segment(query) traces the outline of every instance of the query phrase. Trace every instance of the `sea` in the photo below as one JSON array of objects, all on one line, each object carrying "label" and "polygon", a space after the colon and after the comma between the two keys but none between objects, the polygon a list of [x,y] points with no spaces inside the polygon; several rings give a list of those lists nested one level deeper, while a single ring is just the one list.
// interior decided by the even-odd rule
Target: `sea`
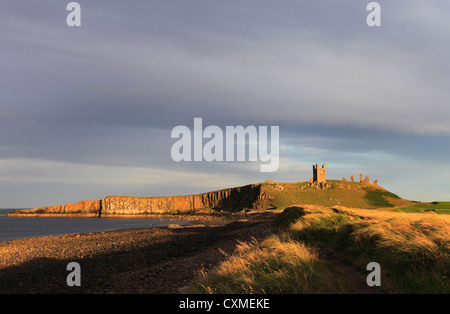
[{"label": "sea", "polygon": [[187,225],[189,221],[170,220],[166,219],[142,217],[143,218],[96,218],[48,217],[9,217],[5,215],[18,209],[0,209],[0,242],[19,239],[58,235],[95,232],[110,231],[135,228],[142,228],[163,227],[172,224]]}]

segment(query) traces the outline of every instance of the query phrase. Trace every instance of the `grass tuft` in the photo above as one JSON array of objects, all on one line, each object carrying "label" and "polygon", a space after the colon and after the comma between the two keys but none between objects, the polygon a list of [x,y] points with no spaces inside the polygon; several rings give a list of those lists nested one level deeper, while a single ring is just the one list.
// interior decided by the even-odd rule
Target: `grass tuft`
[{"label": "grass tuft", "polygon": [[281,294],[292,293],[301,294],[324,293],[342,293],[351,292],[351,287],[345,280],[340,273],[327,263],[319,258],[317,252],[306,245],[288,238],[283,239],[274,235],[259,243],[241,243],[238,247],[236,253],[210,273],[204,275],[189,289],[187,293],[217,293],[221,294],[240,293],[256,293]]}]

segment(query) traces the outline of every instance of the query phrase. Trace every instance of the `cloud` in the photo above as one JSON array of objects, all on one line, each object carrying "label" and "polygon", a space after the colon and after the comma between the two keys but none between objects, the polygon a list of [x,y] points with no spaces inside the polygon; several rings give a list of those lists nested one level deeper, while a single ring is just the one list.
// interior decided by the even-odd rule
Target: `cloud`
[{"label": "cloud", "polygon": [[[23,73],[19,81],[8,79],[5,83],[29,87],[27,94],[11,86],[9,100],[14,99],[14,108],[34,121],[39,119],[46,123],[78,123],[94,121],[101,125],[137,125],[169,128],[184,119],[202,113],[216,123],[230,124],[238,113],[241,120],[252,122],[275,121],[281,124],[335,126],[351,125],[361,129],[377,129],[416,134],[447,134],[450,130],[445,118],[450,113],[446,102],[450,97],[448,90],[449,75],[441,69],[449,63],[443,53],[439,59],[421,58],[434,47],[449,49],[439,39],[443,30],[425,39],[424,32],[430,28],[428,19],[414,27],[414,16],[425,6],[427,19],[442,16],[438,7],[413,3],[398,28],[409,31],[405,34],[419,33],[419,41],[414,42],[416,49],[412,50],[408,41],[390,34],[389,24],[376,33],[367,33],[368,26],[358,20],[367,13],[350,1],[344,1],[342,5],[297,3],[291,2],[276,7],[266,0],[261,7],[233,2],[214,6],[201,2],[197,5],[181,7],[173,2],[155,7],[140,3],[126,9],[120,1],[106,7],[86,6],[86,30],[75,33],[61,27],[59,31],[51,30],[48,25],[37,27],[10,22],[21,36],[15,37],[10,58],[17,61],[13,71]],[[403,10],[402,6],[386,5],[387,19]],[[18,44],[32,46],[34,63],[25,63],[29,54]],[[112,27],[104,38],[105,25]],[[36,75],[45,75],[45,79],[32,79]],[[421,40],[425,40],[428,48],[424,50]],[[137,12],[145,7],[147,15]],[[437,18],[438,23],[448,23],[441,18]],[[336,30],[332,25],[341,25]]]},{"label": "cloud", "polygon": [[[63,163],[77,179],[83,164],[98,187],[96,191],[106,191],[116,179],[105,175],[114,169],[165,169],[173,178],[178,170],[180,181],[198,191],[207,186],[232,185],[266,180],[257,170],[259,165],[234,163],[218,164],[190,163],[176,164],[170,159],[171,129],[178,125],[192,125],[194,117],[202,117],[206,125],[280,125],[281,155],[280,170],[274,176],[274,180],[295,180],[308,176],[310,164],[323,161],[345,170],[380,167],[390,159],[392,171],[407,172],[394,166],[402,163],[421,169],[431,161],[446,168],[449,153],[450,75],[448,32],[450,22],[447,16],[450,6],[447,1],[410,1],[406,3],[382,1],[382,27],[374,29],[365,24],[366,4],[356,0],[332,1],[285,1],[281,4],[273,1],[155,1],[81,1],[83,26],[77,29],[65,27],[66,3],[54,0],[35,2],[13,0],[0,3],[0,40],[5,43],[0,50],[0,58],[7,61],[0,64],[0,159]],[[31,185],[34,181],[17,167],[12,167],[19,175],[7,171],[7,176]],[[126,182],[142,182],[142,177],[131,171]],[[205,179],[205,173],[213,175],[219,180]],[[198,173],[203,179],[188,183]],[[83,183],[68,180],[81,189]],[[171,193],[168,183],[163,191]],[[395,178],[384,171],[385,178]],[[58,182],[46,181],[48,187]],[[97,180],[97,175],[109,180]]]}]

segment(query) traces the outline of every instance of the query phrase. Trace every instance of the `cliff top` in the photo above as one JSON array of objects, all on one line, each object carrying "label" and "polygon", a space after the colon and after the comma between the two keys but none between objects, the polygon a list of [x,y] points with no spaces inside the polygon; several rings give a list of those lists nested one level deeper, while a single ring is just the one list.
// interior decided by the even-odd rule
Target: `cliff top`
[{"label": "cliff top", "polygon": [[302,182],[285,183],[270,181],[191,195],[137,197],[139,196],[109,196],[100,200],[82,201],[74,204],[58,205],[17,211],[9,215],[37,215],[64,214],[99,217],[117,215],[140,215],[215,212],[223,211],[232,212],[243,210],[249,211],[254,210],[281,210],[292,205],[310,205],[333,206],[338,205],[350,208],[389,208],[403,206],[410,206],[416,203],[401,198],[379,186],[364,182],[353,182],[333,180],[328,180],[322,183]]}]

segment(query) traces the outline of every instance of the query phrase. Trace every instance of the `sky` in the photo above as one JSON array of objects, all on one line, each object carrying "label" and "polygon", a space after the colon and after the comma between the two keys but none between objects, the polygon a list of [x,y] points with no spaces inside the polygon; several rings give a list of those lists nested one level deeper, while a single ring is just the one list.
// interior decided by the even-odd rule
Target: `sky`
[{"label": "sky", "polygon": [[[368,27],[367,1],[355,0],[282,0],[183,0],[79,0],[81,26],[68,27],[66,20],[68,0],[2,0],[0,6],[0,208],[25,208],[71,203],[114,195],[154,196],[191,194],[270,180],[284,182],[306,181],[312,178],[312,164],[327,164],[327,179],[366,175],[383,187],[407,199],[423,201],[450,200],[450,18],[450,3],[446,0],[377,1],[381,8],[381,26]],[[201,117],[204,126],[279,126],[280,160],[278,171],[261,173],[259,162],[175,162],[170,153],[176,140],[170,137],[172,129],[182,124],[192,129],[195,117]]]}]

